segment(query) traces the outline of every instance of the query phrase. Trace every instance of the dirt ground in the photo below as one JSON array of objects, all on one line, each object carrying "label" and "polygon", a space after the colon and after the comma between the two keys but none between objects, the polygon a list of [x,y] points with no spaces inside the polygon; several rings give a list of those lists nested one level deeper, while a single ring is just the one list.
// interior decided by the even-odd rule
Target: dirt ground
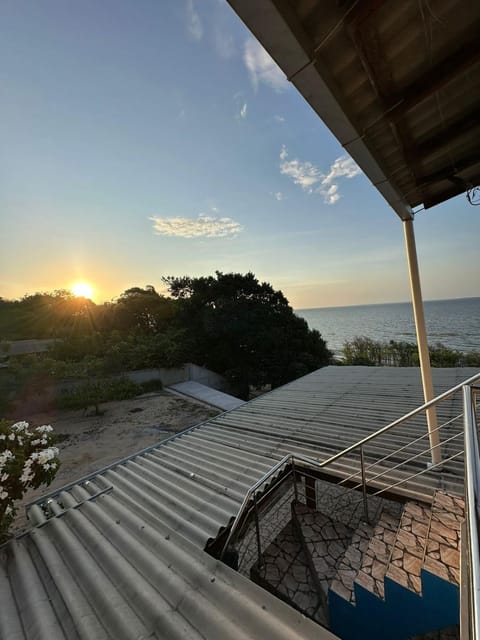
[{"label": "dirt ground", "polygon": [[12,528],[12,534],[18,534],[27,527],[28,523],[25,514],[25,504],[42,495],[100,469],[105,466],[158,442],[172,435],[218,414],[218,410],[199,403],[181,398],[167,392],[162,391],[143,395],[129,400],[101,404],[102,416],[86,415],[80,410],[61,411],[54,414],[38,414],[23,418],[35,426],[50,424],[63,439],[59,444],[61,466],[52,484],[48,487],[44,486],[26,493],[23,499],[17,503],[17,515]]}]

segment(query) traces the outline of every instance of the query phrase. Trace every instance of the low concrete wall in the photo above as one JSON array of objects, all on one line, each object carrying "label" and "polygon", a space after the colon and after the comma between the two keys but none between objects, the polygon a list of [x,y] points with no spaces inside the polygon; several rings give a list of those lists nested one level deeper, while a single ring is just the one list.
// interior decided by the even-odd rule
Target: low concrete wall
[{"label": "low concrete wall", "polygon": [[125,372],[122,375],[139,384],[152,380],[160,380],[164,386],[168,386],[182,382],[193,381],[200,383],[215,389],[223,391],[227,388],[227,382],[222,376],[210,370],[191,363],[187,363],[183,367],[169,368],[145,369]]},{"label": "low concrete wall", "polygon": [[206,368],[190,363],[185,365],[188,377],[183,381],[194,381],[204,385],[221,391],[225,391],[229,388],[226,379],[222,376]]}]

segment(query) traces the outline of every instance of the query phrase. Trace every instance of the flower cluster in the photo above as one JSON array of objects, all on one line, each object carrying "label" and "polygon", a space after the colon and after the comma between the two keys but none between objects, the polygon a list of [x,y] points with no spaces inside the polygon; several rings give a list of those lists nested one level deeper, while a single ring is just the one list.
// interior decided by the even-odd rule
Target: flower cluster
[{"label": "flower cluster", "polygon": [[54,446],[55,439],[51,425],[43,425],[32,429],[27,422],[23,421],[11,424],[6,421],[0,421],[0,542],[7,537],[7,532],[15,514],[14,502],[22,497],[27,489],[36,488],[43,484],[50,484],[59,468],[60,462],[58,458],[59,449]]}]

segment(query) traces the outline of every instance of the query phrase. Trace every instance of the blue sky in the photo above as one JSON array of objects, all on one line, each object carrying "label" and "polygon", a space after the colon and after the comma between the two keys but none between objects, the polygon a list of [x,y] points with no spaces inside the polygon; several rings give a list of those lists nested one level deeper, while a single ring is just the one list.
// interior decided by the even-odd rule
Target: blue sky
[{"label": "blue sky", "polygon": [[[0,262],[0,295],[9,298],[40,290],[67,287],[80,280],[92,283],[97,301],[112,298],[130,286],[152,284],[161,290],[162,275],[207,275],[217,270],[251,272],[283,290],[295,308],[398,301],[410,298],[401,223],[223,0],[128,0],[36,1],[3,0],[0,9],[0,87],[2,107],[0,126],[0,233],[3,241]],[[478,296],[480,215],[461,196],[429,211],[418,213],[415,226],[425,299]]]}]

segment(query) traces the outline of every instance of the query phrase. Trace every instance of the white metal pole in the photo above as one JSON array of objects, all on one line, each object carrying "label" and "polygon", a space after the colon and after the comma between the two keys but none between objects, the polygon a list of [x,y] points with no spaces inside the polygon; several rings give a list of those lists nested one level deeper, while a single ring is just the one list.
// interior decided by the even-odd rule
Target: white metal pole
[{"label": "white metal pole", "polygon": [[[411,293],[414,315],[423,389],[425,402],[430,401],[434,396],[430,362],[420,281],[413,223],[412,218],[403,222],[410,281]],[[437,418],[435,405],[426,410],[427,421],[432,457],[432,464],[436,465],[441,462],[441,454],[439,434],[437,430]]]}]

